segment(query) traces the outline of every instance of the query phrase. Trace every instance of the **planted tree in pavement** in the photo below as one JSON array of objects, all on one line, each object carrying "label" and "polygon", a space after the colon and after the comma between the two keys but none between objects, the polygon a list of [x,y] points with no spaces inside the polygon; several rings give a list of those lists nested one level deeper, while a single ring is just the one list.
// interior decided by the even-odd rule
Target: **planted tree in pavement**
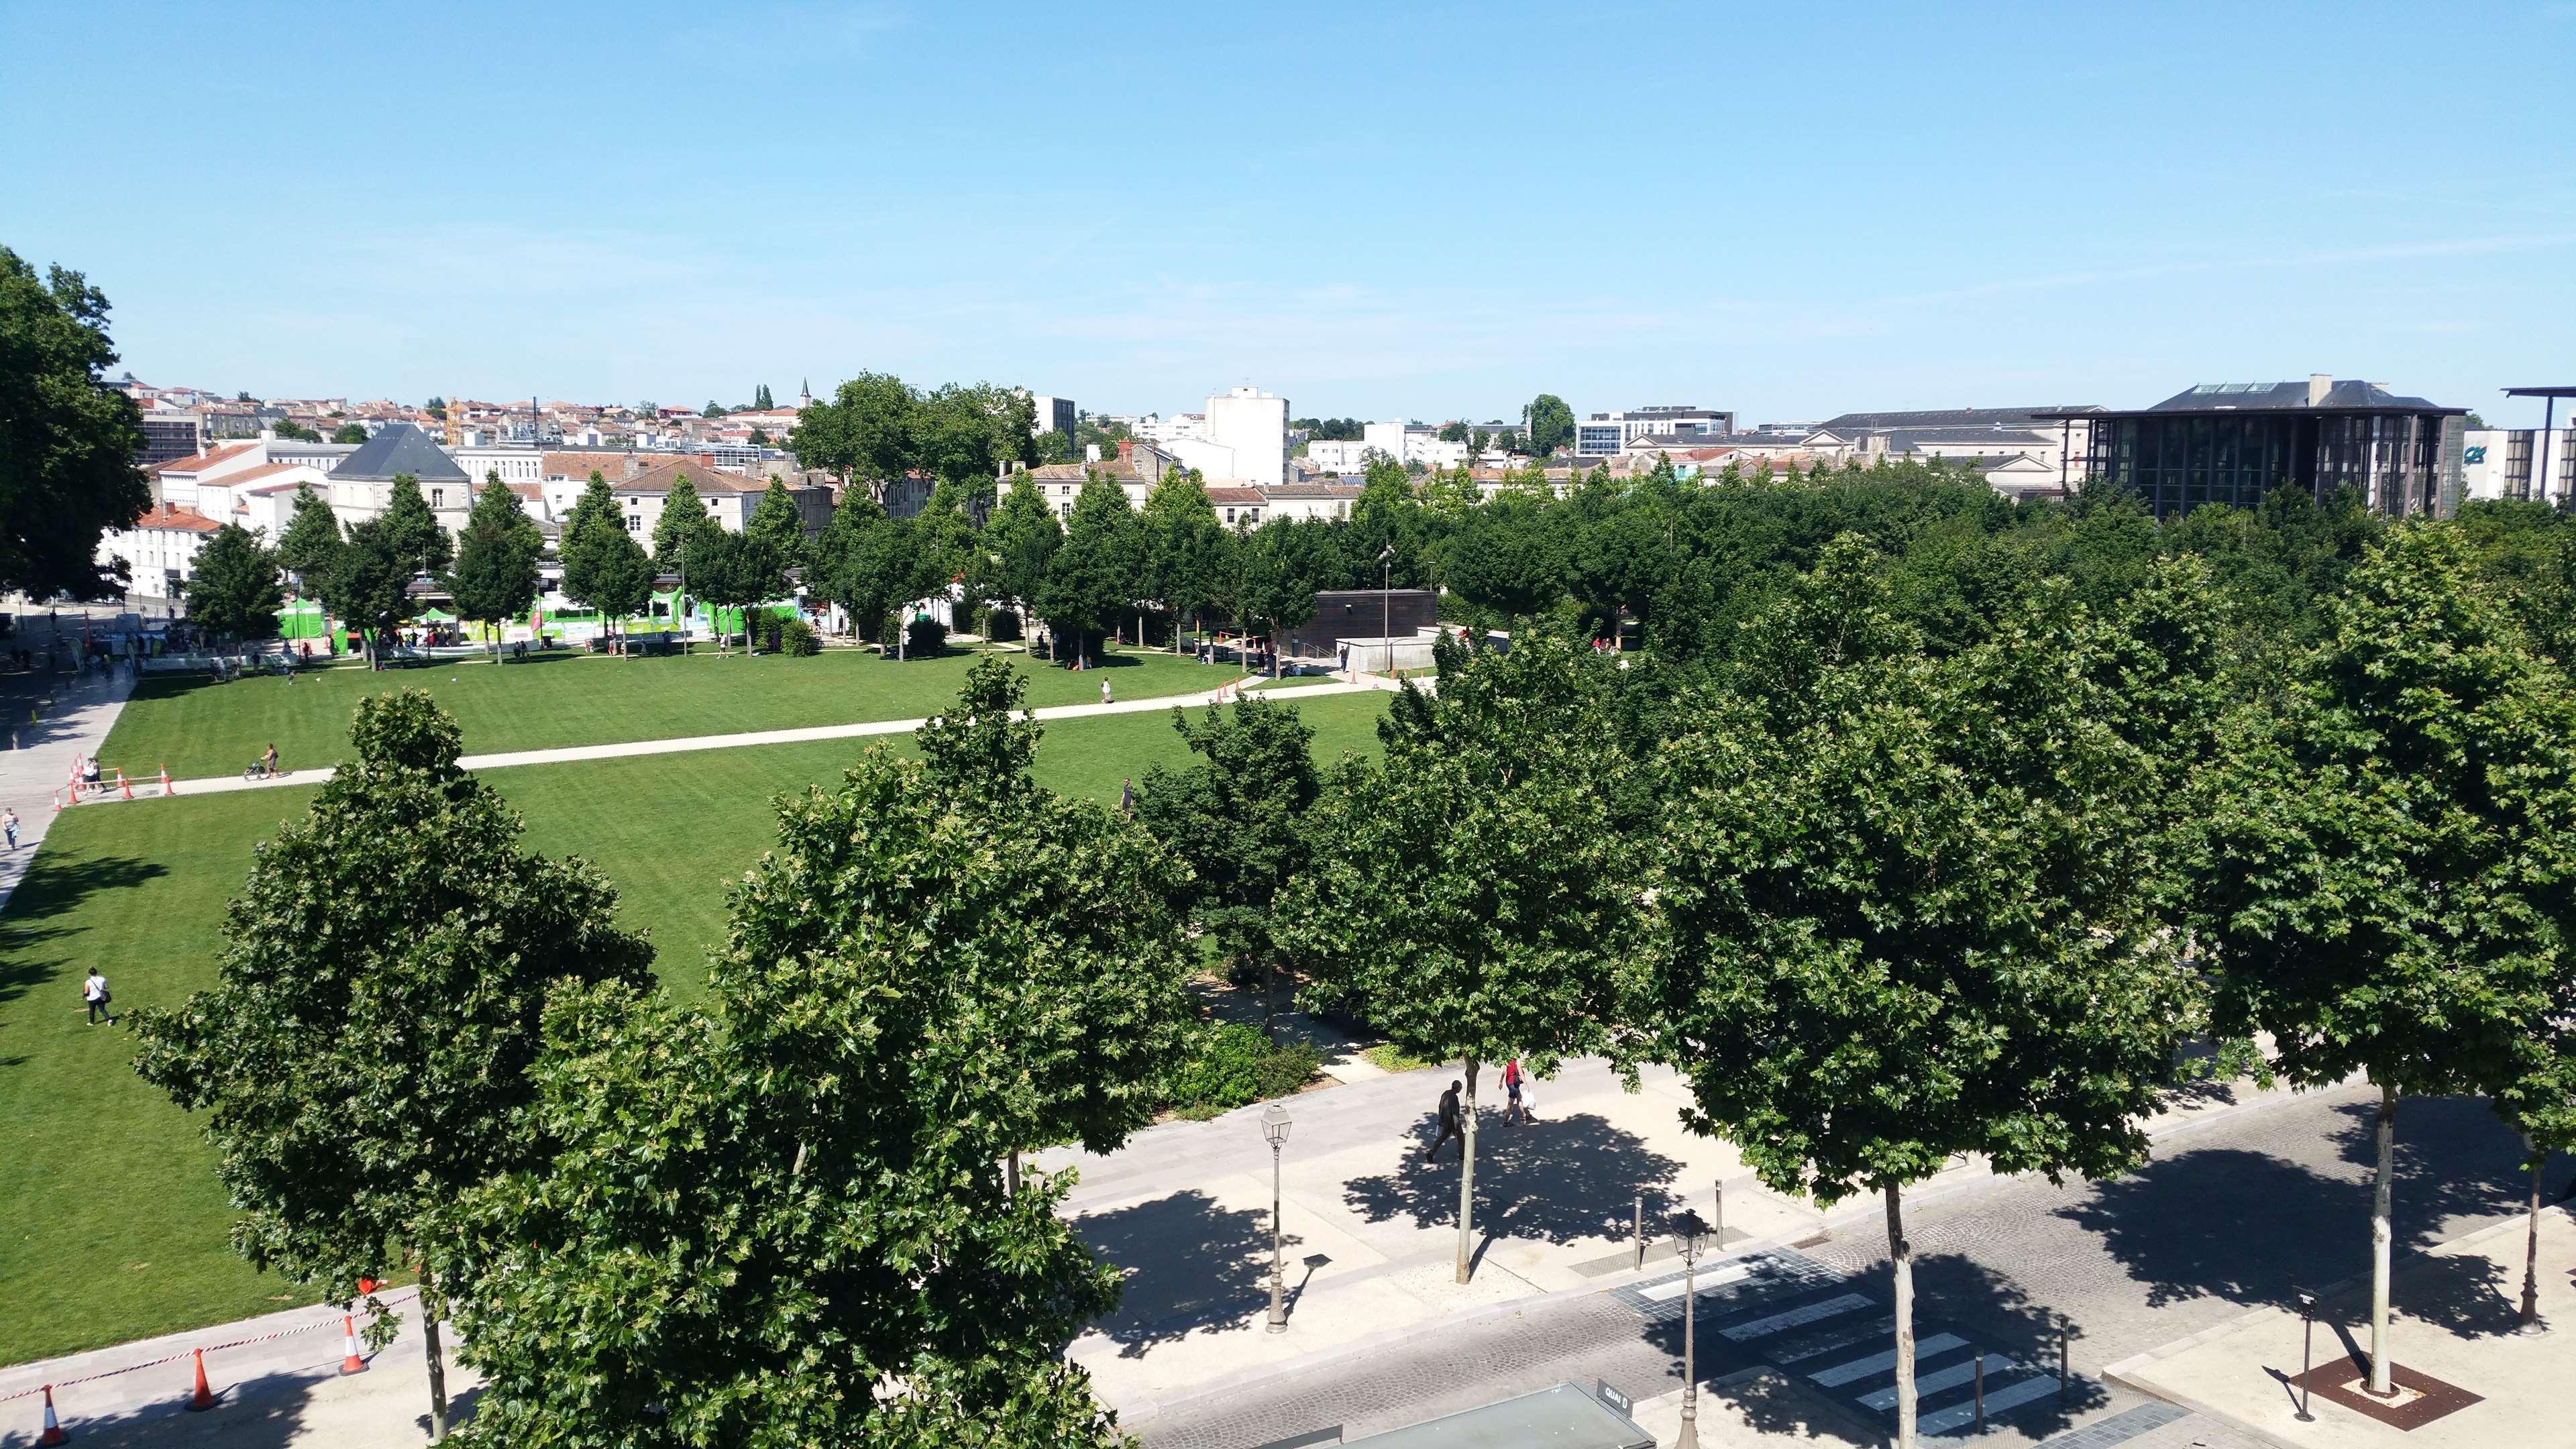
[{"label": "planted tree in pavement", "polygon": [[2576,713],[2565,678],[2541,660],[2484,584],[2455,532],[2415,526],[2382,540],[2328,605],[2329,632],[2301,661],[2294,686],[2276,710],[2246,712],[2224,742],[2207,820],[2209,850],[2197,893],[2205,908],[2199,928],[2220,968],[2215,1024],[2230,1035],[2270,1034],[2272,1066],[2296,1084],[2324,1086],[2364,1070],[2379,1089],[2370,1389],[2390,1391],[2389,1286],[2394,1131],[2402,1095],[2508,1091],[2529,1080],[2531,1046],[2563,1019],[2571,960],[2566,939],[2576,835]]},{"label": "planted tree in pavement", "polygon": [[1614,1020],[1617,967],[1629,948],[1639,889],[1610,812],[1627,759],[1599,743],[1613,736],[1605,708],[1607,666],[1570,641],[1534,632],[1505,654],[1437,644],[1438,693],[1403,688],[1379,730],[1386,758],[1340,766],[1310,816],[1313,857],[1278,916],[1309,975],[1301,998],[1312,1007],[1347,1009],[1413,1055],[1463,1063],[1466,1109],[1456,1274],[1467,1282],[1472,1252],[1476,1087],[1481,1066],[1517,1056],[1543,1074],[1563,1058],[1603,1047]]},{"label": "planted tree in pavement", "polygon": [[2199,1020],[2195,985],[2179,964],[2152,795],[2165,788],[2154,759],[2111,726],[2125,701],[2097,679],[2120,631],[2081,612],[2056,585],[2035,590],[1992,645],[1934,661],[1893,613],[1874,553],[1847,534],[1746,632],[1735,671],[1656,758],[1662,818],[1653,833],[1654,945],[1642,955],[1631,1007],[1648,1055],[1678,1067],[1693,1092],[1686,1125],[1733,1142],[1766,1186],[1828,1204],[1864,1191],[1882,1197],[1894,1269],[1899,1442],[1915,1441],[1911,1266],[1901,1194],[1965,1153],[1985,1154],[1999,1171],[2107,1176],[2134,1165],[2182,1036]]},{"label": "planted tree in pavement", "polygon": [[[532,1103],[541,1011],[557,982],[647,983],[651,947],[614,924],[615,891],[580,860],[551,861],[520,848],[521,819],[458,764],[458,731],[425,692],[404,691],[362,701],[354,718],[353,754],[321,788],[308,815],[263,846],[226,916],[216,985],[178,1006],[137,1011],[137,1070],[184,1108],[202,1113],[224,1186],[239,1210],[232,1243],[249,1262],[347,1301],[360,1277],[384,1278],[439,1250],[433,1211],[495,1173],[539,1167],[547,1157],[520,1114]],[[445,1306],[445,1280],[433,1270],[421,1278],[435,1438],[444,1435],[446,1408],[437,1324]],[[392,1328],[376,1303],[379,1343]]]}]

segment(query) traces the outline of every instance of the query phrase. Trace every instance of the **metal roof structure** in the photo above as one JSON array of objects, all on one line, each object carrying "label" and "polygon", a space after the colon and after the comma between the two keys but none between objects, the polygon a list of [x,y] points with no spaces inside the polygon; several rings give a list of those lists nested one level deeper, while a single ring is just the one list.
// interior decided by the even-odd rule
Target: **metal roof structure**
[{"label": "metal roof structure", "polygon": [[1893,429],[2025,428],[2035,420],[2096,414],[2104,410],[2096,405],[2059,405],[2030,407],[1976,408],[1844,413],[1814,425],[1816,430],[1847,434],[1858,431],[1881,431]]},{"label": "metal roof structure", "polygon": [[2143,409],[2102,410],[2096,409],[2037,415],[2052,421],[2062,417],[2119,418],[2219,412],[2406,413],[2466,414],[2467,409],[2442,406],[2424,398],[2394,394],[2379,384],[2357,381],[2331,381],[2318,378],[2304,381],[2199,384]]},{"label": "metal roof structure", "polygon": [[1367,1445],[1372,1449],[1653,1449],[1655,1440],[1632,1420],[1570,1382],[1409,1426],[1344,1442],[1351,1446]]},{"label": "metal roof structure", "polygon": [[466,473],[424,431],[406,422],[385,426],[341,461],[331,475],[338,480],[388,481],[406,473],[421,483],[471,482]]}]

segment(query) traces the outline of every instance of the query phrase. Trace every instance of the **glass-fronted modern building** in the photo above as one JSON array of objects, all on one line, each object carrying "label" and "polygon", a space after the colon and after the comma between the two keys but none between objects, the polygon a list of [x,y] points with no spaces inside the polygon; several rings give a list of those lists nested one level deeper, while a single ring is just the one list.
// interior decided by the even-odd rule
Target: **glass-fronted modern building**
[{"label": "glass-fronted modern building", "polygon": [[2253,508],[2275,487],[2295,487],[2318,499],[2349,487],[2374,511],[2393,517],[2455,513],[2461,496],[2464,410],[2392,394],[2379,384],[2335,381],[2322,373],[2300,382],[2199,385],[2144,410],[2092,412],[2088,477],[2133,488],[2159,518],[2177,516],[2208,502]]}]

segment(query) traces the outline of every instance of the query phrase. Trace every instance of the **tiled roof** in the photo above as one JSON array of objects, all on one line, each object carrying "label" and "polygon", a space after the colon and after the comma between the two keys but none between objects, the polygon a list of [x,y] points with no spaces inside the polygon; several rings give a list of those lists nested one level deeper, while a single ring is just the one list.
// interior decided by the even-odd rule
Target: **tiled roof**
[{"label": "tiled roof", "polygon": [[1203,488],[1211,504],[1222,506],[1263,506],[1268,501],[1260,490],[1250,487],[1234,487],[1210,485]]},{"label": "tiled roof", "polygon": [[210,533],[221,527],[217,522],[193,510],[163,504],[143,514],[134,525],[135,530],[182,531],[196,533]]},{"label": "tiled roof", "polygon": [[255,442],[245,442],[212,449],[188,458],[173,460],[157,465],[154,471],[164,474],[179,473],[196,473],[238,456],[260,445]]},{"label": "tiled roof", "polygon": [[630,462],[636,461],[637,455],[624,451],[547,451],[541,455],[541,472],[548,478],[559,477],[576,481],[586,481],[590,472],[597,471],[613,482],[624,475]]},{"label": "tiled roof", "polygon": [[631,478],[611,480],[613,487],[620,493],[667,493],[678,479],[685,476],[700,496],[765,490],[765,482],[755,489],[743,478],[718,471],[709,463],[696,458],[686,458],[647,469]]},{"label": "tiled roof", "polygon": [[310,465],[297,462],[271,462],[228,475],[219,481],[223,486],[237,488],[244,484],[292,470],[309,469]]}]

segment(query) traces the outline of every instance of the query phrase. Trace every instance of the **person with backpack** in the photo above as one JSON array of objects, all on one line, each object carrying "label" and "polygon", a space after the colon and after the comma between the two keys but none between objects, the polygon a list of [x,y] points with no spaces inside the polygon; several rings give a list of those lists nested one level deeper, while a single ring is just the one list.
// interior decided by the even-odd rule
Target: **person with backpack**
[{"label": "person with backpack", "polygon": [[88,1025],[96,1025],[103,1015],[109,1025],[115,1023],[111,1005],[112,999],[106,979],[98,969],[93,967],[83,983],[82,994],[88,1010]]}]

